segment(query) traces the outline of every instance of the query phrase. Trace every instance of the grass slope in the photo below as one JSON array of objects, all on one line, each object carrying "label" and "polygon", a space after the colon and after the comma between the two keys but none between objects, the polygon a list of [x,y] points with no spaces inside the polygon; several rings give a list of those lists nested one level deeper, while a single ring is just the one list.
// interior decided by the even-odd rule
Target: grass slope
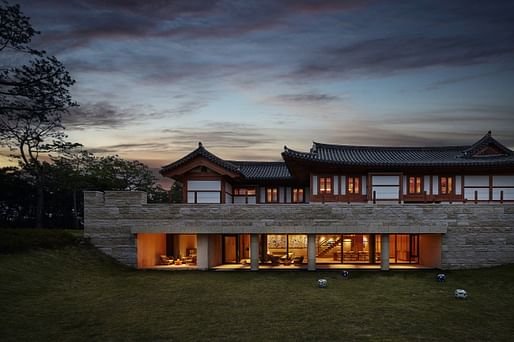
[{"label": "grass slope", "polygon": [[[435,281],[435,271],[367,272],[352,272],[350,280],[343,280],[336,272],[180,272],[136,271],[121,266],[89,246],[73,246],[50,250],[41,250],[0,256],[0,305],[2,313],[0,323],[0,341],[79,341],[102,340],[126,341],[191,340],[316,340],[389,340],[393,341],[432,340],[511,340],[514,335],[514,265],[490,269],[448,272],[448,281],[441,284]],[[471,296],[466,300],[453,299],[453,290],[459,287],[467,289]],[[319,277],[328,278],[329,287],[321,290],[315,286]]]}]

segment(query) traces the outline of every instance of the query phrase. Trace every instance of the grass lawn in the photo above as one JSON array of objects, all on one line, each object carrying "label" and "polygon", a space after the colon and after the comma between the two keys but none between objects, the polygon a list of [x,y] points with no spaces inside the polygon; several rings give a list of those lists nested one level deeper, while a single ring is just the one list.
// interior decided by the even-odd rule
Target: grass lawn
[{"label": "grass lawn", "polygon": [[[446,272],[448,278],[446,283],[437,283],[434,278],[438,271],[352,272],[349,280],[343,280],[337,272],[196,272],[136,271],[122,266],[88,246],[73,245],[49,249],[31,250],[13,254],[0,255],[0,341],[81,341],[114,340],[118,341],[199,340],[361,340],[411,341],[416,340],[512,340],[514,333],[514,265],[480,270]],[[453,290],[464,287],[471,294],[467,300],[453,299]],[[316,288],[317,278],[328,278],[328,289]]]}]

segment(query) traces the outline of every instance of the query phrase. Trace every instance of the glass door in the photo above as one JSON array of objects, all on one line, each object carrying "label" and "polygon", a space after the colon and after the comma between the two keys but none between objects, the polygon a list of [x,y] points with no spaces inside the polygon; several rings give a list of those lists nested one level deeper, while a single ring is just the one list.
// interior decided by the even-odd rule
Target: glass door
[{"label": "glass door", "polygon": [[223,238],[223,263],[228,264],[238,263],[239,261],[238,235],[224,235]]}]

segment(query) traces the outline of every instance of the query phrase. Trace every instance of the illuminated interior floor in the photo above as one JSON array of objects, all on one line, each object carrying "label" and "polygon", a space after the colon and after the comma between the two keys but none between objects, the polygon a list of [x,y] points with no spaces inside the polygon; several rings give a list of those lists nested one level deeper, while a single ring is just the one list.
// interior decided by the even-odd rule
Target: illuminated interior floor
[{"label": "illuminated interior floor", "polygon": [[198,268],[196,265],[184,264],[181,265],[158,265],[145,267],[142,269],[166,270],[197,270]]},{"label": "illuminated interior floor", "polygon": [[[319,270],[331,270],[354,269],[380,270],[380,264],[349,264],[331,263],[329,264],[317,264],[316,267]],[[197,270],[199,268],[195,265],[158,265],[146,267],[144,269],[175,271]],[[260,264],[258,269],[265,270],[307,270],[307,264],[295,265],[287,265],[279,264],[281,265]],[[219,271],[227,271],[250,270],[250,264],[224,264],[216,266],[210,268]],[[432,267],[427,267],[422,265],[412,264],[390,264],[390,269],[394,270],[423,269],[429,269]]]},{"label": "illuminated interior floor", "polygon": [[[317,264],[316,267],[319,270],[331,270],[354,269],[360,269],[379,270],[381,265],[377,264],[373,265],[367,264],[332,264]],[[263,264],[259,265],[259,269],[266,270],[294,270],[307,269],[307,264],[297,265],[278,265],[274,266],[270,265]],[[213,267],[212,269],[221,271],[226,270],[226,271],[233,270],[250,270],[250,265],[234,264],[225,264]],[[396,270],[403,269],[430,269],[430,267],[414,264],[390,264],[390,269]]]}]

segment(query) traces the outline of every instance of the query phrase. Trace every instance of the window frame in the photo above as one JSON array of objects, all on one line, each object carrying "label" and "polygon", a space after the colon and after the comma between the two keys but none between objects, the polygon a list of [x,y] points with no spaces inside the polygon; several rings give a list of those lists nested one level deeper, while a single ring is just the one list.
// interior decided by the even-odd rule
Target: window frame
[{"label": "window frame", "polygon": [[[411,175],[407,176],[407,194],[410,195],[420,195],[424,193],[424,176],[414,175]],[[410,185],[410,179],[413,178],[414,178],[414,191],[411,192]],[[417,179],[420,179],[420,191],[418,192],[416,191],[417,183]]]},{"label": "window frame", "polygon": [[[257,188],[255,187],[233,187],[232,193],[232,197],[245,198],[245,203],[248,204],[248,198],[255,198],[256,202],[257,200]],[[249,190],[253,190],[254,194],[249,194],[248,192]],[[244,194],[240,194],[240,190],[244,190]],[[234,202],[234,200],[231,201]]]},{"label": "window frame", "polygon": [[[279,203],[279,188],[277,187],[265,187],[265,203]],[[268,194],[268,190],[272,190],[275,189],[276,191],[276,200],[273,200],[273,191],[271,192],[272,196],[271,200],[269,200]]]},{"label": "window frame", "polygon": [[[321,195],[332,195],[334,192],[334,177],[332,176],[318,176],[318,194]],[[326,186],[327,182],[325,181],[328,179],[330,179],[330,191],[327,191],[326,189],[327,187]],[[323,191],[321,185],[321,180],[324,179],[324,185]]]},{"label": "window frame", "polygon": [[[346,178],[346,194],[349,195],[358,195],[362,194],[362,178],[361,176],[353,175],[347,175]],[[358,187],[355,187],[355,179],[358,179]],[[352,184],[352,191],[348,190],[350,189],[350,180]],[[355,191],[356,188],[359,191]]]},{"label": "window frame", "polygon": [[[292,187],[291,192],[291,203],[305,203],[305,188],[301,187]],[[295,190],[297,190],[297,194],[300,189],[301,191],[301,201],[295,200]]]},{"label": "window frame", "polygon": [[[439,176],[438,179],[439,186],[438,191],[439,195],[454,195],[455,193],[455,176],[451,175],[446,175],[442,176]],[[443,193],[442,190],[442,180],[443,178],[446,179],[446,192]],[[448,184],[451,183],[451,191],[448,191]],[[451,178],[451,182],[447,181]]]}]

